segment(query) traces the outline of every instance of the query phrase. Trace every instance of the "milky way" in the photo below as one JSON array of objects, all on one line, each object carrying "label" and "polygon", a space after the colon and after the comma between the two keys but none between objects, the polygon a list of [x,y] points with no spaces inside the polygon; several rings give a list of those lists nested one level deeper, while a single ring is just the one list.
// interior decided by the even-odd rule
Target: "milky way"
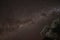
[{"label": "milky way", "polygon": [[0,40],[43,40],[41,39],[45,36],[41,36],[40,31],[41,33],[41,31],[45,26],[46,25],[50,25],[54,19],[55,20],[58,16],[59,18],[59,12],[60,14],[59,10],[60,12],[60,6],[59,5],[60,3],[57,1],[53,2],[55,1],[41,1],[43,0],[37,1],[35,1],[31,0],[33,1],[29,0],[30,1],[26,0],[25,1],[23,0],[19,1],[21,0],[4,0],[1,2],[1,6],[0,9],[1,7],[0,11],[1,9],[0,16],[0,28],[1,26],[0,30],[1,28],[0,36]]}]

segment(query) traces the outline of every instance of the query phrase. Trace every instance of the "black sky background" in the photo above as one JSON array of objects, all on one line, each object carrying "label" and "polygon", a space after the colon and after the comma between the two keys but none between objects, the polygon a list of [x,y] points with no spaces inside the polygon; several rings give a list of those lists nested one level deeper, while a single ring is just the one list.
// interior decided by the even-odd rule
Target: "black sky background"
[{"label": "black sky background", "polygon": [[[40,11],[40,9],[42,9],[42,8],[49,8],[49,7],[53,7],[54,8],[54,7],[60,7],[60,1],[57,0],[1,0],[0,3],[2,5],[0,6],[0,10],[2,10],[0,11],[0,21],[7,19],[7,18],[11,18],[14,19],[14,18],[21,18],[26,16],[31,16],[31,15],[33,16],[35,13],[38,14],[39,11]],[[19,33],[17,33],[17,39],[16,40],[19,40],[20,37],[23,40],[25,39],[28,40],[29,39],[30,40],[32,38],[32,40],[33,40],[34,37],[35,35],[35,38],[36,38],[36,36],[37,36],[37,39],[36,40],[41,37],[38,36],[39,34],[36,33],[36,32],[38,32],[38,31],[36,31],[38,29],[34,30],[32,29],[31,31],[29,31],[29,29],[27,28],[28,29],[26,33],[26,35],[24,34],[25,32],[24,33],[23,32],[20,35],[18,35]],[[27,33],[32,31],[31,35],[33,35],[34,36],[29,39],[29,33]],[[35,32],[35,34],[33,34],[33,31]],[[34,14],[32,15],[32,11]],[[25,38],[25,36],[27,35],[27,37]],[[39,28],[38,28],[39,31]],[[28,36],[28,39],[27,39]],[[51,18],[53,18],[51,17]],[[22,35],[20,36],[20,35]],[[13,37],[14,38],[14,36]],[[21,36],[23,36],[21,37]],[[24,39],[23,38],[24,37]],[[34,25],[35,26],[35,25]],[[26,30],[25,30],[26,31]],[[32,30],[33,30],[33,31]],[[35,31],[36,31],[36,32]],[[23,34],[22,34],[23,33]],[[27,34],[28,34],[28,35]],[[37,34],[37,35],[36,35]],[[25,35],[25,36],[24,36]],[[18,37],[19,36],[19,37]]]}]

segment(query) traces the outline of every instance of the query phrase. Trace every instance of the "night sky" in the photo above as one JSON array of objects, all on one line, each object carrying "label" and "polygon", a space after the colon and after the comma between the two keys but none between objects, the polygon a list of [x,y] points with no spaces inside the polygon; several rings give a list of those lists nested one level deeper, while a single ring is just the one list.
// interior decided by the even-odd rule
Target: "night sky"
[{"label": "night sky", "polygon": [[[0,12],[0,27],[6,28],[6,27],[9,24],[10,27],[11,27],[12,30],[12,27],[15,28],[15,30],[11,32],[2,32],[2,34],[0,34],[1,36],[0,40],[42,40],[43,37],[41,37],[40,32],[42,28],[43,28],[45,25],[48,25],[51,24],[52,21],[57,18],[56,12],[58,14],[57,12],[59,12],[60,11],[60,1],[56,1],[56,0],[50,0],[48,1],[48,0],[2,0],[0,3],[1,4],[0,10],[2,11]],[[19,28],[16,30],[16,28],[15,27],[17,26],[17,21],[19,25],[18,26],[19,26]],[[4,27],[2,26],[1,25],[4,25]],[[22,27],[20,27],[22,25]],[[2,29],[3,31],[4,29]],[[55,12],[55,13],[52,13]],[[12,26],[12,25],[14,25]],[[14,26],[14,27],[13,27]],[[0,29],[1,29],[1,28]]]}]

